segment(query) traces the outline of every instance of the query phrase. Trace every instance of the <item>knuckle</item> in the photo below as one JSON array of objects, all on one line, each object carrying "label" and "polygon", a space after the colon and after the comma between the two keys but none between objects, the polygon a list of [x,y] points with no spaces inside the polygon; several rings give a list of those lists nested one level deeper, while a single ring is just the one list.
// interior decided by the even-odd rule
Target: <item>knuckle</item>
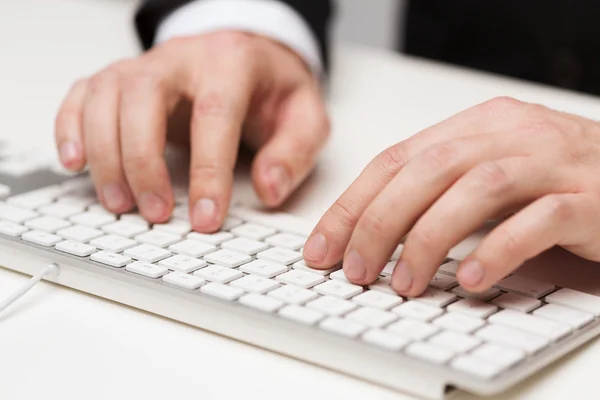
[{"label": "knuckle", "polygon": [[232,117],[234,114],[234,107],[232,102],[222,93],[218,91],[213,91],[208,93],[200,95],[194,102],[194,108],[193,112],[194,118],[215,117]]},{"label": "knuckle", "polygon": [[74,121],[78,121],[81,117],[81,113],[79,109],[75,107],[66,106],[60,109],[55,118],[55,128],[57,133],[64,133],[62,128],[68,125]]},{"label": "knuckle", "polygon": [[429,251],[432,249],[437,249],[440,245],[439,235],[434,229],[421,226],[416,226],[409,234],[407,238],[407,245],[410,241],[410,246],[406,247],[412,247],[414,246],[419,249],[425,249]]},{"label": "knuckle", "polygon": [[409,157],[404,145],[401,143],[385,150],[377,156],[375,163],[376,168],[383,171],[387,178],[390,178],[396,175],[400,169],[408,163]]},{"label": "knuckle", "polygon": [[519,108],[523,107],[526,103],[508,96],[498,96],[500,97],[495,97],[481,104],[481,107],[487,110],[492,111],[503,111],[503,110]]},{"label": "knuckle", "polygon": [[192,162],[190,166],[190,174],[193,180],[204,181],[211,181],[216,180],[220,177],[223,176],[224,172],[233,174],[233,171],[220,165],[216,160],[202,160],[202,162]]},{"label": "knuckle", "polygon": [[380,237],[387,234],[388,229],[384,217],[373,210],[366,210],[364,214],[361,217],[358,223],[358,229],[367,232],[369,236]]},{"label": "knuckle", "polygon": [[152,163],[152,159],[146,155],[142,154],[131,154],[123,159],[123,166],[126,171],[130,174],[134,174],[140,171],[148,171]]},{"label": "knuckle", "polygon": [[99,73],[90,78],[89,83],[89,91],[92,93],[96,93],[101,90],[108,88],[112,88],[116,86],[119,82],[121,73],[113,66],[112,66]]},{"label": "knuckle", "polygon": [[486,162],[476,167],[472,174],[472,178],[474,185],[477,189],[482,189],[489,194],[494,195],[510,191],[515,185],[514,179],[506,170],[504,166],[499,163],[494,161],[495,162]]},{"label": "knuckle", "polygon": [[572,207],[569,201],[565,197],[561,196],[552,195],[544,198],[544,211],[548,218],[557,221],[566,221],[574,217]]},{"label": "knuckle", "polygon": [[455,161],[457,156],[457,152],[454,146],[447,143],[441,143],[433,146],[424,152],[422,159],[427,167],[433,170],[445,169]]},{"label": "knuckle", "polygon": [[352,227],[356,225],[358,221],[357,213],[354,210],[356,209],[349,204],[347,204],[344,200],[340,199],[333,204],[328,212],[329,215],[333,217],[333,220],[339,221],[340,223],[346,227]]},{"label": "knuckle", "polygon": [[154,93],[160,93],[162,90],[162,81],[159,76],[159,75],[149,70],[137,70],[127,74],[123,81],[123,88],[127,91],[137,92],[142,91],[146,92],[150,91]]},{"label": "knuckle", "polygon": [[522,246],[525,241],[521,238],[512,230],[501,226],[496,229],[498,229],[498,236],[497,236],[500,240],[499,246],[500,248],[500,254],[505,254],[508,259],[513,259],[518,258],[522,251]]}]

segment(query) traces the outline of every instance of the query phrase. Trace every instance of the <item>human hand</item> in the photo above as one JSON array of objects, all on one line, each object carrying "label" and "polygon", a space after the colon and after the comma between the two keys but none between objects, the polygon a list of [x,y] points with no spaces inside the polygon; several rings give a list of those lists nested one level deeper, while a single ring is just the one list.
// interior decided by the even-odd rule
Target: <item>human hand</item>
[{"label": "human hand", "polygon": [[451,249],[491,218],[511,215],[488,234],[478,246],[460,265],[457,274],[459,282],[468,291],[482,292],[516,269],[527,260],[556,245],[590,260],[600,261],[600,125],[587,119],[507,98],[497,98],[467,110],[385,150],[370,163],[359,177],[320,220],[304,249],[305,260],[314,268],[328,268],[344,258],[344,272],[353,283],[365,285],[375,281],[400,241],[406,236],[403,252],[392,276],[392,286],[400,295],[415,296],[422,293]]},{"label": "human hand", "polygon": [[167,139],[178,140],[177,132],[167,132],[167,127],[179,109],[191,108],[189,137],[191,156],[189,193],[191,218],[194,229],[206,232],[215,231],[221,226],[230,202],[234,168],[241,139],[257,152],[252,169],[253,184],[260,199],[268,206],[279,206],[306,177],[313,167],[315,160],[329,133],[328,121],[318,83],[303,61],[292,51],[272,40],[240,32],[228,31],[171,40],[136,58],[115,63],[92,77],[77,82],[64,101],[56,118],[56,141],[61,161],[69,170],[78,171],[88,165],[99,199],[107,209],[116,213],[126,212],[136,204],[144,218],[157,224],[168,219],[174,205],[173,192],[163,154]]}]

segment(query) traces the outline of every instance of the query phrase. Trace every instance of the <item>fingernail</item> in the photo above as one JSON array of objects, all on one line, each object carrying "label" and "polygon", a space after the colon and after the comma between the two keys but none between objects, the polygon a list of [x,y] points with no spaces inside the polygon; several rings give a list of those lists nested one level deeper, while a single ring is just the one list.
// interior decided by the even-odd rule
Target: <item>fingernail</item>
[{"label": "fingernail", "polygon": [[319,233],[314,233],[305,244],[304,249],[304,256],[307,260],[317,262],[323,261],[326,257],[328,251],[328,247],[327,240],[323,234]]},{"label": "fingernail", "polygon": [[392,285],[395,290],[401,293],[408,292],[411,288],[413,284],[413,278],[407,263],[405,262],[400,262],[396,267],[393,272],[392,281]]},{"label": "fingernail", "polygon": [[355,250],[351,250],[347,255],[344,260],[344,264],[343,266],[344,272],[347,278],[352,281],[360,281],[365,278],[366,272],[366,267],[363,259]]},{"label": "fingernail", "polygon": [[470,261],[461,267],[457,273],[459,281],[462,286],[473,287],[477,286],[483,281],[484,277],[484,269],[478,261]]},{"label": "fingernail", "polygon": [[103,186],[102,191],[102,196],[105,204],[108,209],[112,211],[120,211],[127,206],[128,199],[125,193],[120,184],[117,183],[107,184],[108,185]]},{"label": "fingernail", "polygon": [[198,228],[202,229],[208,226],[214,222],[216,215],[216,206],[215,202],[211,199],[204,198],[197,201],[194,208],[193,213],[193,225]]},{"label": "fingernail", "polygon": [[80,152],[79,150],[80,146],[78,143],[71,141],[67,141],[62,144],[59,149],[59,157],[61,161],[64,165],[68,167],[75,162],[80,158]]},{"label": "fingernail", "polygon": [[274,166],[269,169],[268,174],[268,178],[273,192],[277,201],[280,201],[286,197],[289,193],[291,189],[292,183],[290,178],[285,168],[281,166]]},{"label": "fingernail", "polygon": [[138,201],[138,205],[143,216],[147,219],[153,221],[157,221],[162,219],[166,211],[166,203],[162,198],[155,194],[151,192],[147,192],[140,195]]}]

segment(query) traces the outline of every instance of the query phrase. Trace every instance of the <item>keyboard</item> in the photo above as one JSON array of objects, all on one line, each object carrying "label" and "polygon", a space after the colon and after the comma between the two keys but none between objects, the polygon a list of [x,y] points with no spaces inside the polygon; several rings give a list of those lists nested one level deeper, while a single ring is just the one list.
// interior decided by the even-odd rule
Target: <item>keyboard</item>
[{"label": "keyboard", "polygon": [[176,190],[176,205],[170,222],[150,226],[137,212],[117,216],[101,208],[88,176],[72,176],[35,166],[24,171],[12,166],[0,167],[0,266],[32,275],[49,262],[59,264],[62,273],[51,281],[138,308],[396,390],[431,399],[441,399],[457,388],[480,395],[492,395],[506,390],[600,333],[600,297],[514,275],[508,276],[487,292],[475,295],[458,286],[455,275],[459,260],[447,259],[422,297],[404,299],[390,288],[391,273],[403,247],[398,248],[376,282],[366,288],[348,282],[340,266],[324,271],[311,270],[302,259],[302,247],[312,227],[302,220],[289,215],[264,213],[234,205],[221,231],[210,235],[192,232],[188,217],[186,190]]}]

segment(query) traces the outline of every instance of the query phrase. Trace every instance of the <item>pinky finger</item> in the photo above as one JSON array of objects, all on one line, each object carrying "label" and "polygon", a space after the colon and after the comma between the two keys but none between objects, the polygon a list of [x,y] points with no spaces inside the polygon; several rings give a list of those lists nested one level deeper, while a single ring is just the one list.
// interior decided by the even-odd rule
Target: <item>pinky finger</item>
[{"label": "pinky finger", "polygon": [[515,270],[528,260],[557,245],[569,248],[587,248],[594,236],[591,231],[595,227],[600,226],[600,219],[597,215],[597,201],[587,194],[559,194],[545,196],[526,207],[494,229],[461,265],[457,274],[459,282],[464,288],[474,292],[483,292]]},{"label": "pinky finger", "polygon": [[78,171],[84,168],[86,164],[85,155],[83,145],[83,106],[87,92],[87,80],[80,80],[74,85],[62,104],[56,118],[55,131],[55,139],[60,160],[64,167],[73,171]]}]

